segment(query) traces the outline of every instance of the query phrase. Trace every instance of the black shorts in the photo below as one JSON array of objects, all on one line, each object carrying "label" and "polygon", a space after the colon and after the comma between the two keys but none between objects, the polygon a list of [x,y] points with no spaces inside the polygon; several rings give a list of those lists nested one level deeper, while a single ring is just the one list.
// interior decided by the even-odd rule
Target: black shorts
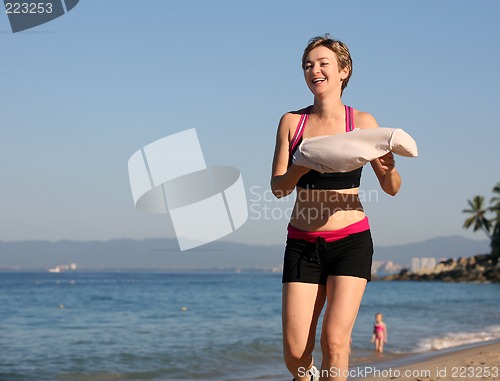
[{"label": "black shorts", "polygon": [[299,239],[287,238],[284,258],[282,283],[297,282],[319,284],[326,284],[328,275],[337,275],[352,276],[367,279],[368,283],[371,279],[371,270],[373,251],[373,244],[370,230],[365,231],[353,234],[339,240],[331,242],[327,242],[320,237],[316,243],[314,243]]}]

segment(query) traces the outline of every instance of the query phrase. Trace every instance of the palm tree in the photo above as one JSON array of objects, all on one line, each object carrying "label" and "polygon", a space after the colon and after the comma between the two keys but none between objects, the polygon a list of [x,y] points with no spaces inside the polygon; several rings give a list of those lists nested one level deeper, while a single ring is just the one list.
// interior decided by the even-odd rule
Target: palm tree
[{"label": "palm tree", "polygon": [[500,212],[500,183],[497,183],[495,187],[493,188],[492,192],[498,194],[497,196],[492,197],[492,200],[491,198],[490,202],[492,205],[489,209],[497,214],[496,222],[499,216],[498,215]]},{"label": "palm tree", "polygon": [[497,183],[492,192],[498,195],[493,197],[489,202],[493,205],[488,209],[492,212],[496,214],[496,215],[491,221],[492,224],[494,224],[493,231],[491,238],[492,256],[494,258],[500,258],[500,183]]},{"label": "palm tree", "polygon": [[[467,229],[472,227],[474,231],[481,230],[491,239],[491,257],[496,260],[500,260],[500,183],[497,183],[493,190],[492,190],[495,195],[490,201],[490,207],[486,208],[484,206],[484,196],[475,196],[472,200],[468,200],[468,202],[470,209],[463,210],[464,213],[468,213],[471,215],[465,221],[463,226]],[[485,215],[489,212],[494,213],[494,218],[488,219]]]},{"label": "palm tree", "polygon": [[463,210],[463,212],[471,214],[472,215],[465,220],[463,227],[467,229],[472,226],[474,232],[480,229],[491,239],[492,237],[490,231],[492,226],[491,221],[487,219],[485,215],[489,210],[483,207],[484,201],[484,196],[474,196],[473,200],[468,200],[468,202],[470,209]]}]

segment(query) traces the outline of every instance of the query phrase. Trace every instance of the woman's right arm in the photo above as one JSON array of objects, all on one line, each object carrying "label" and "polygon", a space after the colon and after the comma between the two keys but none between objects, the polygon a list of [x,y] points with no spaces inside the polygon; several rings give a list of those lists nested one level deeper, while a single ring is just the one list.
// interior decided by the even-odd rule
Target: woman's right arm
[{"label": "woman's right arm", "polygon": [[281,118],[278,129],[272,169],[271,188],[274,195],[279,198],[289,195],[294,189],[301,176],[302,176],[310,170],[305,167],[292,164],[289,168],[288,165],[289,160],[290,128],[295,120],[292,114],[288,113]]}]

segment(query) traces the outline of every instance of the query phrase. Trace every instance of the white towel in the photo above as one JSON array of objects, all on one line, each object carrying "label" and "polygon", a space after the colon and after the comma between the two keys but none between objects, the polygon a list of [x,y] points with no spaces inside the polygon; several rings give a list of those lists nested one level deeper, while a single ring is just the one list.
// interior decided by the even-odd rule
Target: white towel
[{"label": "white towel", "polygon": [[402,129],[386,128],[373,128],[371,129],[356,129],[350,132],[334,135],[321,136],[304,139],[293,156],[293,163],[324,173],[341,172],[349,172],[361,167],[368,162],[391,151],[396,154],[408,157],[418,157],[417,145],[414,139]]}]

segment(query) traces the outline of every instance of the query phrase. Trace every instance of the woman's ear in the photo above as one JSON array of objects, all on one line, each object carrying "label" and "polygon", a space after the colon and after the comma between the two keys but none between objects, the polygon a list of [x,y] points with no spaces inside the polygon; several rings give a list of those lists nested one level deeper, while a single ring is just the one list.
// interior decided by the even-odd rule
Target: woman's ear
[{"label": "woman's ear", "polygon": [[349,69],[347,66],[345,67],[341,69],[340,69],[339,73],[340,73],[341,80],[344,80],[348,77],[349,73]]}]

